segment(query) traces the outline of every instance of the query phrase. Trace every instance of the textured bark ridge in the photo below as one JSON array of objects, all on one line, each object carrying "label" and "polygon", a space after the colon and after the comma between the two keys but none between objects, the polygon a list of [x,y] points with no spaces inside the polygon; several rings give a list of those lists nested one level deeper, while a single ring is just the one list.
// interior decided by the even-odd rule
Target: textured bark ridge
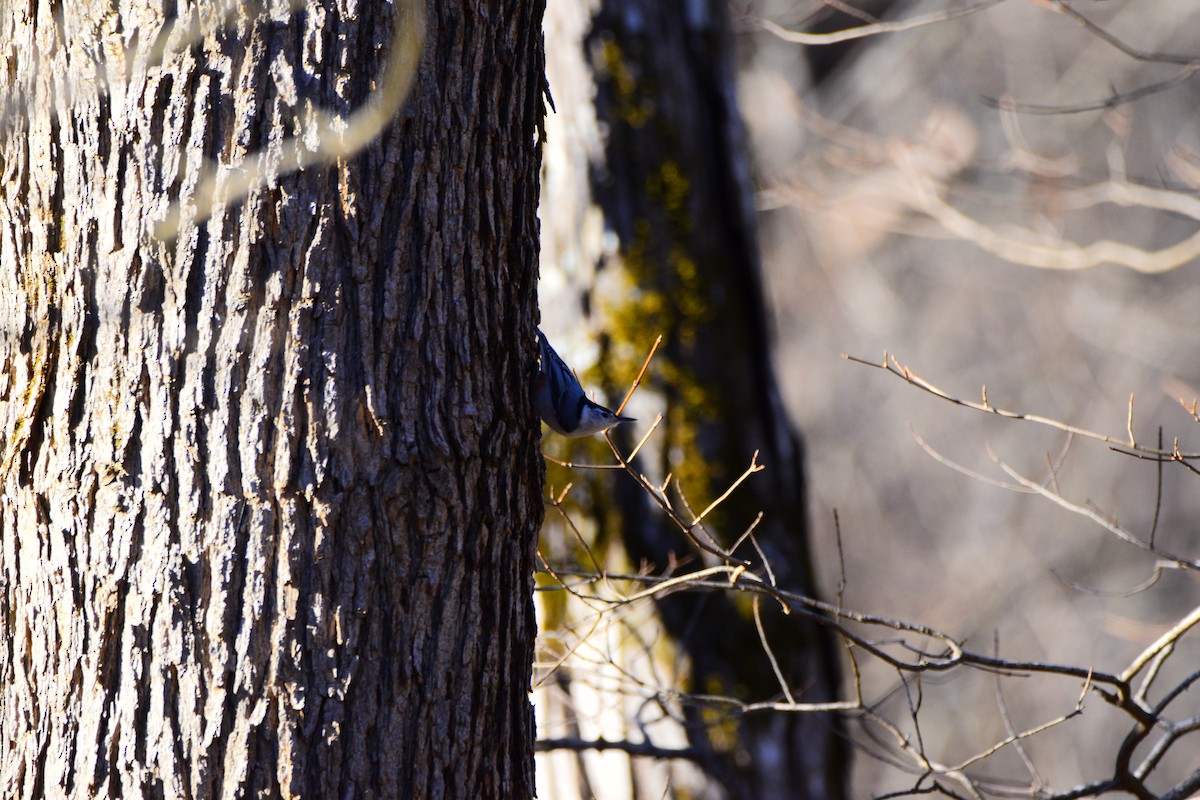
[{"label": "textured bark ridge", "polygon": [[[345,116],[366,101],[389,53],[393,5],[379,1],[317,3],[290,14],[283,3],[178,5],[179,18],[163,19],[160,4],[87,1],[58,5],[30,1],[0,15],[3,110],[0,134],[0,747],[0,797],[532,797],[532,720],[528,697],[534,621],[530,599],[534,540],[541,519],[539,429],[526,393],[534,356],[538,151],[543,79],[539,2],[429,3],[425,43],[410,100],[381,138],[352,158],[286,173],[285,139],[319,148],[316,108]],[[268,186],[241,199],[217,200],[209,218],[199,218],[197,191],[211,162],[266,169]],[[154,235],[180,200],[177,235]]]}]

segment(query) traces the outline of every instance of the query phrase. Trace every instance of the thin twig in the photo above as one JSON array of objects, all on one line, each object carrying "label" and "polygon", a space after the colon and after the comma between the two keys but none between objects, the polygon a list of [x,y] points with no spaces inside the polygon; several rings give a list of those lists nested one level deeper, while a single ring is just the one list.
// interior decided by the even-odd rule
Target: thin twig
[{"label": "thin twig", "polygon": [[999,467],[1015,480],[1058,505],[1068,510],[1092,520],[1124,541],[1183,567],[1194,570],[1200,570],[1200,562],[1182,558],[1151,545],[1124,528],[1104,516],[1094,509],[1074,503],[1021,475],[1001,460],[989,446],[988,452]]},{"label": "thin twig", "polygon": [[940,463],[966,476],[983,483],[1010,491],[1025,493],[1033,493],[1033,491],[1022,486],[993,479],[972,470],[947,458],[937,451],[922,438],[916,431],[911,422],[908,427],[911,435],[928,455]]},{"label": "thin twig", "polygon": [[767,656],[777,680],[784,695],[791,706],[795,706],[795,700],[789,688],[788,683],[779,667],[777,660],[770,646],[761,620],[759,595],[755,595],[752,604],[752,610],[756,628],[764,651]]},{"label": "thin twig", "polygon": [[964,400],[954,396],[936,386],[914,373],[885,351],[883,364],[846,354],[842,355],[843,359],[886,371],[900,378],[919,389],[955,405],[969,408],[1005,418],[1037,423],[1106,443],[1119,444],[1141,450],[1127,442],[1050,418],[1038,415],[1005,410],[992,405],[988,402],[985,388],[982,403]]},{"label": "thin twig", "polygon": [[620,415],[638,387],[648,367],[663,339],[661,333],[657,337],[644,361],[640,370],[630,387],[625,397],[616,410],[616,414]]},{"label": "thin twig", "polygon": [[[996,673],[993,677],[997,704],[1006,733],[1013,744],[1015,750],[1032,778],[1032,786],[1037,790],[1033,794],[1039,794],[1045,783],[1026,748],[1013,723],[1004,694],[1001,673]],[[993,652],[996,657],[1000,656],[999,634],[996,630],[993,635]]]},{"label": "thin twig", "polygon": [[752,457],[750,466],[736,479],[734,480],[724,493],[710,503],[691,523],[692,526],[698,525],[705,517],[726,499],[748,478],[753,474],[764,469],[765,467],[756,463],[759,452],[756,450]]},{"label": "thin twig", "polygon": [[999,110],[1031,115],[1062,115],[1082,113],[1110,109],[1135,102],[1146,97],[1167,91],[1185,83],[1200,69],[1200,64],[1193,63],[1184,66],[1170,77],[1123,92],[1115,92],[1105,99],[1074,104],[1042,104],[1017,102],[1006,98],[982,97],[983,103]]},{"label": "thin twig", "polygon": [[1173,646],[1178,639],[1191,628],[1200,622],[1200,605],[1191,611],[1135,659],[1120,676],[1123,681],[1129,681],[1149,662],[1162,650]]},{"label": "thin twig", "polygon": [[1136,61],[1194,65],[1200,62],[1200,57],[1188,55],[1145,51],[1132,47],[1073,8],[1068,0],[1048,0],[1049,7],[1068,17],[1100,39]]}]

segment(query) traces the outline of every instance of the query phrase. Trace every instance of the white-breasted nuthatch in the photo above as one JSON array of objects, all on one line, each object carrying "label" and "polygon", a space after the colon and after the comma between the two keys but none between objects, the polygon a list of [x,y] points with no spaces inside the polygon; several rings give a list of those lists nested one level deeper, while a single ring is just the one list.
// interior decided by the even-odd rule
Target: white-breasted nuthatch
[{"label": "white-breasted nuthatch", "polygon": [[543,333],[538,329],[540,353],[540,368],[535,390],[535,402],[542,420],[554,431],[564,436],[574,438],[587,436],[606,431],[621,423],[636,421],[632,418],[622,416],[588,398],[574,373],[562,360],[551,346]]}]

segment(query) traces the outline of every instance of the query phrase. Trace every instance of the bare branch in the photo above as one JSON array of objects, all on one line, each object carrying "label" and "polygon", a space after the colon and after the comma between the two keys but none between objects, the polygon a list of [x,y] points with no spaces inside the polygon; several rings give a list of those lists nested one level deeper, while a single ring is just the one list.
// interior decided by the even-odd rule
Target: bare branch
[{"label": "bare branch", "polygon": [[755,473],[764,469],[764,466],[757,464],[758,451],[755,451],[752,457],[750,466],[736,479],[734,480],[724,493],[714,500],[692,521],[691,526],[698,526],[702,520],[735,491],[745,480]]},{"label": "bare branch", "polygon": [[535,752],[548,752],[557,750],[584,751],[590,750],[599,751],[617,750],[635,756],[665,759],[681,759],[693,761],[702,761],[706,754],[695,748],[665,748],[646,742],[612,741],[601,738],[595,739],[562,738],[554,739],[541,739],[535,742],[534,747]]},{"label": "bare branch", "polygon": [[649,352],[646,357],[640,370],[634,380],[631,384],[625,397],[617,408],[615,413],[621,414],[641,382],[657,350],[661,344],[663,338],[660,333],[656,338]]},{"label": "bare branch", "polygon": [[892,22],[877,22],[843,30],[826,33],[813,33],[789,30],[769,20],[749,14],[743,16],[746,21],[787,42],[808,45],[831,45],[886,33],[897,33],[944,22],[973,14],[999,4],[1005,0],[983,0],[962,8],[946,10]]},{"label": "bare branch", "polygon": [[768,641],[765,631],[762,624],[759,602],[759,595],[754,596],[752,606],[753,616],[757,632],[764,651],[767,656],[773,671],[782,691],[790,706],[794,706],[796,701],[792,694],[787,681],[779,667],[778,663]]},{"label": "bare branch", "polygon": [[992,405],[988,401],[985,386],[981,402],[967,401],[952,395],[929,382],[901,364],[894,356],[885,350],[882,363],[872,361],[842,353],[842,359],[889,372],[917,388],[952,404],[976,410],[1004,418],[1030,422],[1101,442],[1130,448],[1137,451],[1181,462],[1187,459],[1200,459],[1200,454],[1175,451],[1161,451],[1146,447],[1040,415],[1005,410]]},{"label": "bare branch", "polygon": [[[1039,793],[1046,784],[1023,743],[1017,733],[1016,728],[1012,721],[1008,705],[1004,696],[1001,675],[997,672],[994,676],[994,689],[1001,718],[1008,736],[1013,739],[1014,748],[1031,777],[1035,793]],[[993,654],[998,657],[1000,653],[999,636],[998,631],[993,633]],[[1085,690],[1081,694],[1077,708],[1081,708],[1083,700],[1086,694],[1086,681]]]},{"label": "bare branch", "polygon": [[1074,8],[1069,0],[1043,0],[1048,7],[1068,17],[1100,39],[1136,61],[1192,65],[1200,61],[1200,57],[1194,56],[1145,51],[1133,47],[1095,23]]},{"label": "bare branch", "polygon": [[[1147,249],[1107,239],[1080,245],[1032,229],[1008,226],[1002,230],[974,219],[951,205],[943,198],[938,186],[928,177],[910,168],[907,173],[913,184],[915,205],[951,234],[1009,262],[1049,270],[1083,270],[1103,264],[1116,264],[1144,274],[1160,274],[1180,267],[1200,257],[1200,231],[1174,244],[1156,249]],[[1165,210],[1161,206],[1190,207],[1186,215],[1195,219],[1194,199],[1184,193],[1139,186],[1124,182],[1109,182],[1095,186],[1090,190],[1105,194],[1108,202],[1122,207],[1135,206]]]},{"label": "bare branch", "polygon": [[1050,490],[1022,476],[1001,460],[989,447],[988,451],[999,467],[1017,482],[1070,511],[1090,519],[1122,540],[1141,549],[1154,554],[1179,566],[1193,570],[1200,570],[1200,561],[1190,560],[1170,553],[1143,540],[1093,509],[1072,502]]},{"label": "bare branch", "polygon": [[1025,493],[1033,493],[1033,491],[1020,485],[996,480],[969,469],[947,458],[937,451],[922,438],[916,431],[914,426],[910,423],[908,427],[910,433],[926,453],[940,463],[964,475],[982,483],[1006,490]]},{"label": "bare branch", "polygon": [[1200,606],[1198,606],[1173,626],[1170,630],[1165,633],[1153,644],[1139,655],[1120,676],[1122,681],[1130,681],[1148,663],[1160,653],[1174,646],[1175,642],[1200,621]]},{"label": "bare branch", "polygon": [[1115,92],[1105,99],[1073,104],[1041,104],[1017,102],[1007,98],[984,97],[982,102],[999,110],[1032,115],[1059,115],[1083,113],[1115,108],[1164,92],[1181,85],[1190,80],[1200,67],[1200,63],[1188,63],[1168,78],[1123,92]]}]

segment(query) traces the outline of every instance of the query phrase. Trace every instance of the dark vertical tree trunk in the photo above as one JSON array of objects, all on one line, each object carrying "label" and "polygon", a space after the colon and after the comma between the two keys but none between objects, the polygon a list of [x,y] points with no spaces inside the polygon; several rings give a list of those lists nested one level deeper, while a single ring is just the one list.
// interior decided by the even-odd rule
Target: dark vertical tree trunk
[{"label": "dark vertical tree trunk", "polygon": [[[0,58],[4,71],[0,166],[0,795],[6,797],[533,797],[532,716],[528,700],[534,621],[531,598],[534,541],[541,517],[539,432],[527,390],[534,364],[538,173],[543,77],[540,0],[430,2],[424,15],[425,37],[408,102],[376,141],[348,158],[325,155],[344,127],[322,128],[318,109],[345,117],[371,102],[394,46],[393,14],[406,5],[375,0],[300,4],[167,4],[179,18],[163,19],[161,3],[11,3],[0,19]],[[242,198],[218,195],[206,217],[205,174],[215,161],[217,188],[261,169],[263,185]],[[289,137],[297,137],[305,169],[289,172]],[[179,225],[166,233],[160,225],[179,202]]]},{"label": "dark vertical tree trunk", "polygon": [[[620,263],[631,274],[635,300],[620,310],[620,330],[644,340],[663,332],[666,342],[654,385],[668,403],[660,475],[673,474],[693,499],[717,497],[748,466],[756,450],[765,469],[718,508],[708,526],[730,546],[762,510],[765,517],[755,533],[780,586],[812,596],[817,594],[807,540],[807,515],[802,445],[783,412],[769,356],[771,348],[763,303],[750,167],[735,94],[735,73],[727,5],[721,0],[697,3],[650,0],[604,0],[587,43],[597,83],[597,114],[609,131],[602,164],[595,171],[593,186],[609,226],[620,236]],[[694,746],[711,754],[704,765],[734,797],[843,798],[849,756],[832,714],[738,716],[734,742],[696,709],[689,734]],[[722,595],[677,593],[658,603],[664,622],[693,663],[692,691],[758,701],[783,696],[747,606]],[[763,605],[763,628],[797,701],[822,702],[838,699],[837,641],[823,629]],[[631,482],[618,483],[623,535],[632,562],[666,566],[691,551],[678,532]],[[762,564],[749,543],[739,555]]]}]

